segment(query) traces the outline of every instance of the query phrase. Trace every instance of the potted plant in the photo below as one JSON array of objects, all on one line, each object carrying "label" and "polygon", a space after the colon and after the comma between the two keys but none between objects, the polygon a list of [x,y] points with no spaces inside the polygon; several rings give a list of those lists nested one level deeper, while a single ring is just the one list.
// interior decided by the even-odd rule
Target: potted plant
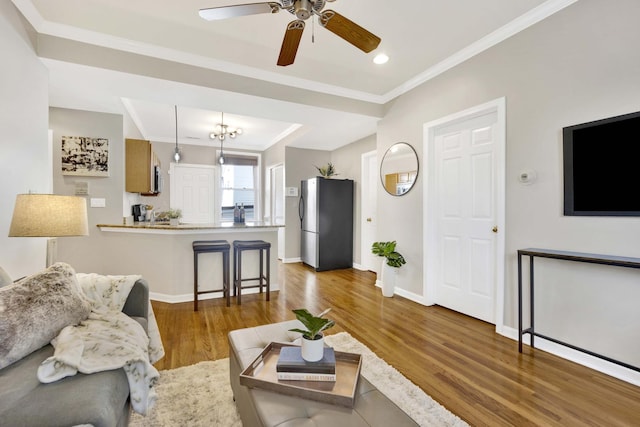
[{"label": "potted plant", "polygon": [[323,318],[331,309],[328,309],[316,316],[312,315],[307,309],[292,310],[298,320],[303,324],[306,329],[293,328],[289,330],[292,332],[298,332],[302,334],[301,354],[304,360],[311,362],[319,361],[323,357],[324,351],[324,338],[322,332],[334,326],[335,322],[329,319]]},{"label": "potted plant", "polygon": [[167,215],[169,219],[170,223],[171,226],[175,226],[179,225],[179,219],[181,218],[182,214],[181,209],[170,209],[167,211]]},{"label": "potted plant", "polygon": [[325,166],[320,167],[316,166],[315,166],[319,173],[320,173],[322,177],[329,178],[333,176],[338,175],[336,172],[334,165],[330,162]]},{"label": "potted plant", "polygon": [[394,292],[397,269],[406,263],[405,258],[400,253],[396,251],[396,241],[389,241],[387,242],[374,242],[372,246],[372,254],[386,258],[386,262],[383,262],[381,273],[381,285],[383,296],[389,297],[393,296]]}]

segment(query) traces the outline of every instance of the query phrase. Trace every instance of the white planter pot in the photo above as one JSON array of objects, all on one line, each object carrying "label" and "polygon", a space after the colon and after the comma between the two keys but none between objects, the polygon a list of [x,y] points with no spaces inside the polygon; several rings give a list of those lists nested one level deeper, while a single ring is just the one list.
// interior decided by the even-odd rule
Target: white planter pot
[{"label": "white planter pot", "polygon": [[171,226],[178,226],[179,224],[179,218],[170,218],[170,220],[169,221]]},{"label": "white planter pot", "polygon": [[397,268],[389,266],[384,259],[382,267],[382,277],[381,284],[382,292],[383,296],[388,297],[392,297],[394,294],[395,286],[396,282]]},{"label": "white planter pot", "polygon": [[314,362],[318,361],[323,358],[324,350],[324,338],[313,340],[309,340],[303,337],[302,340],[301,352],[302,358],[306,361],[310,362]]}]

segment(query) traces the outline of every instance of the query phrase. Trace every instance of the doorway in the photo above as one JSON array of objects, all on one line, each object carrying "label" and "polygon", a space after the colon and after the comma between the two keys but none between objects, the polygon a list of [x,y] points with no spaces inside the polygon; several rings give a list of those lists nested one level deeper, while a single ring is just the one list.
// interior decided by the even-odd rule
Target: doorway
[{"label": "doorway", "polygon": [[376,238],[376,222],[377,220],[376,209],[378,174],[377,159],[377,151],[373,151],[362,154],[361,159],[361,180],[362,184],[361,195],[361,216],[360,220],[361,228],[360,256],[362,269],[373,271],[379,273],[381,262],[379,258],[371,253],[371,247]]},{"label": "doorway", "polygon": [[424,295],[427,304],[437,304],[496,325],[500,328],[503,323],[504,282],[505,166],[505,99],[501,98],[446,117],[424,125],[425,152],[428,160],[424,200],[425,229],[424,244],[425,275],[424,280]]}]

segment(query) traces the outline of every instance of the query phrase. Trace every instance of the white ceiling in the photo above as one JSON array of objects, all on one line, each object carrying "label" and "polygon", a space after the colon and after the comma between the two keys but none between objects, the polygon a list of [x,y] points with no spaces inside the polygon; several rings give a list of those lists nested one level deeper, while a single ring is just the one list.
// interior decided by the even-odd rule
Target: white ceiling
[{"label": "white ceiling", "polygon": [[[401,0],[337,0],[326,5],[382,38],[379,48],[369,54],[364,53],[309,19],[294,65],[279,68],[276,63],[286,24],[296,18],[288,12],[239,17],[221,21],[205,21],[198,16],[198,9],[250,2],[250,0],[11,0],[41,36],[83,43],[97,48],[110,48],[142,58],[158,58],[210,72],[211,82],[196,84],[180,77],[160,78],[158,70],[126,69],[125,65],[102,66],[79,59],[69,59],[64,53],[48,54],[42,58],[50,73],[50,102],[52,106],[118,113],[127,110],[145,138],[155,141],[175,142],[174,104],[178,106],[178,131],[180,144],[209,144],[208,135],[220,121],[223,110],[225,124],[246,130],[233,143],[236,147],[262,150],[283,139],[291,146],[331,150],[374,133],[385,104],[408,90],[565,7],[577,0]],[[391,59],[386,65],[374,65],[372,59],[379,52],[385,52]],[[230,74],[240,76],[233,81],[223,78]]]}]

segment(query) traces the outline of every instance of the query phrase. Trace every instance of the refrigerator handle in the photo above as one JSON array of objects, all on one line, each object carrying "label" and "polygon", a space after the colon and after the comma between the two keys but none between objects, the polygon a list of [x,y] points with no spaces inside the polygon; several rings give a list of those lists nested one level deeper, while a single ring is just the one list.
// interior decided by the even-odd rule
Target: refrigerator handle
[{"label": "refrigerator handle", "polygon": [[304,201],[304,197],[301,195],[299,202],[299,217],[301,225],[301,230],[302,228],[302,227],[304,216],[304,206],[305,202]]}]

